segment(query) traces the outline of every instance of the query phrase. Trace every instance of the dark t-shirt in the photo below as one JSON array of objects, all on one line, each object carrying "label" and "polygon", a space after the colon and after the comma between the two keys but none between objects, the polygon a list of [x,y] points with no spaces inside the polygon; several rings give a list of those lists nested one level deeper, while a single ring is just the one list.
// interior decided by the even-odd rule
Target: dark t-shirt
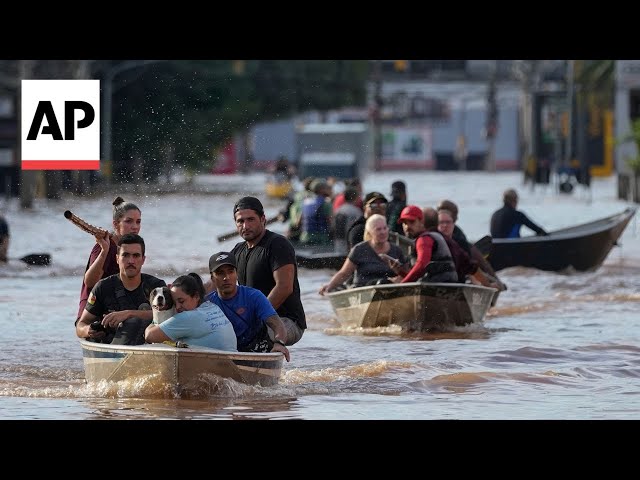
[{"label": "dark t-shirt", "polygon": [[406,200],[393,199],[387,204],[386,213],[387,220],[388,226],[390,231],[393,231],[399,234],[404,235],[402,224],[398,224],[398,220],[402,211],[407,205]]},{"label": "dark t-shirt", "polygon": [[[376,253],[371,246],[369,242],[363,241],[353,247],[347,257],[356,265],[356,270],[354,277],[353,286],[358,287],[363,286],[374,280],[378,280],[387,277],[393,277],[397,275],[394,271],[390,269],[387,265]],[[386,253],[391,257],[399,260],[402,265],[406,264],[407,260],[402,251],[397,245],[391,244],[391,249]]]},{"label": "dark t-shirt", "polygon": [[490,230],[492,238],[516,238],[520,237],[520,229],[523,224],[532,230],[538,235],[547,235],[546,231],[532,221],[523,213],[515,209],[509,205],[505,205],[493,213],[490,224]]},{"label": "dark t-shirt", "polygon": [[471,245],[463,231],[456,225],[454,225],[454,229],[452,235],[453,240],[467,253],[467,255],[471,256]]},{"label": "dark t-shirt", "polygon": [[[149,295],[151,290],[156,287],[167,286],[165,281],[151,275],[142,274],[142,282],[137,288],[131,291],[127,290],[123,285],[118,274],[100,280],[95,286],[90,295],[85,307],[88,312],[99,317],[113,311],[119,311],[131,309],[136,311],[143,304],[149,304]],[[124,292],[125,296],[118,301],[116,290]]]},{"label": "dark t-shirt", "polygon": [[471,259],[469,255],[453,238],[445,235],[442,235],[450,250],[452,258],[455,264],[459,283],[465,283],[467,274],[472,275],[477,271],[478,267],[477,262]]},{"label": "dark t-shirt", "polygon": [[[113,241],[111,240],[108,254],[104,262],[102,279],[115,274],[119,274],[119,267],[116,260],[117,247]],[[77,317],[79,319],[85,308],[90,291],[87,287],[83,279],[81,290],[79,306]],[[94,262],[101,252],[101,246],[96,242],[90,254],[85,273]]]},{"label": "dark t-shirt", "polygon": [[258,289],[267,297],[275,285],[274,271],[285,265],[292,264],[294,268],[294,291],[285,300],[276,311],[280,317],[286,317],[297,323],[303,329],[307,328],[305,313],[301,302],[295,251],[288,239],[282,235],[266,230],[265,234],[258,244],[249,249],[246,241],[236,244],[231,252],[235,257],[237,262],[238,284]]},{"label": "dark t-shirt", "polygon": [[366,220],[364,216],[362,216],[353,222],[347,233],[348,247],[352,248],[356,245],[364,240],[364,233]]}]

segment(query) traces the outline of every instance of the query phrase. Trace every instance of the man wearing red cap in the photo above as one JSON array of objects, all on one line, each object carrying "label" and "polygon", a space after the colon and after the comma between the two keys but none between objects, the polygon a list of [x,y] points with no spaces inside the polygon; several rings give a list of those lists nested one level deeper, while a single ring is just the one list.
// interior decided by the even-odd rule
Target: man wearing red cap
[{"label": "man wearing red cap", "polygon": [[426,230],[423,220],[423,213],[421,208],[415,205],[408,205],[402,210],[398,223],[402,224],[405,235],[415,240],[416,262],[412,268],[399,283],[413,282],[421,280],[432,282],[457,282],[458,278],[450,250],[441,234],[437,232],[431,232]]}]

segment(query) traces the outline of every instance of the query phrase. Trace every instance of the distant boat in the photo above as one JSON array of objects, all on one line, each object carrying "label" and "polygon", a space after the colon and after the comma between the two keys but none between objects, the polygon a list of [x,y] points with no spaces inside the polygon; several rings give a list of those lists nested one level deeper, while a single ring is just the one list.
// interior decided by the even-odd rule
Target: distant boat
[{"label": "distant boat", "polygon": [[299,267],[310,269],[332,269],[337,270],[341,268],[346,258],[346,253],[335,249],[334,245],[318,246],[306,246],[292,242],[295,248],[297,263]]},{"label": "distant boat", "polygon": [[179,348],[164,344],[149,344],[130,346],[105,344],[79,340],[82,347],[85,377],[88,382],[109,381],[122,381],[136,376],[155,375],[163,382],[171,386],[174,392],[179,395],[189,391],[204,374],[213,375],[232,379],[245,384],[266,386],[276,385],[279,381],[284,355],[278,352],[270,353],[232,352],[199,347]]},{"label": "distant boat", "polygon": [[292,182],[282,175],[269,175],[266,181],[265,188],[265,192],[268,197],[280,199],[285,199],[292,193],[293,189]]},{"label": "distant boat", "polygon": [[451,283],[432,283],[415,282],[399,284],[388,284],[351,288],[327,294],[338,321],[344,327],[358,327],[369,328],[396,325],[409,332],[445,331],[453,328],[482,322],[497,292],[496,289],[469,284]]},{"label": "distant boat", "polygon": [[564,272],[576,271],[581,272],[595,270],[600,267],[636,212],[637,207],[630,207],[619,213],[591,222],[549,232],[549,236],[531,236],[516,238],[492,239],[491,243],[487,242],[482,252],[496,271],[515,266],[529,267],[547,271]]}]

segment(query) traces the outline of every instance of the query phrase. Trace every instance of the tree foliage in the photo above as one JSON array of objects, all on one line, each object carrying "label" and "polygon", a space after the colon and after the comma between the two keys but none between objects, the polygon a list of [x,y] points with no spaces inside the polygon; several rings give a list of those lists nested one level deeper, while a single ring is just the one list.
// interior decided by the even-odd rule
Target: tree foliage
[{"label": "tree foliage", "polygon": [[228,142],[236,132],[245,132],[256,122],[288,117],[296,113],[311,110],[324,111],[335,108],[365,104],[368,62],[340,60],[250,60],[244,61],[222,60],[181,60],[159,62],[121,73],[114,79],[113,112],[112,118],[114,173],[126,179],[138,158],[144,161],[144,176],[154,177],[163,164],[168,149],[175,153],[175,163],[195,171],[212,163],[212,151]]}]

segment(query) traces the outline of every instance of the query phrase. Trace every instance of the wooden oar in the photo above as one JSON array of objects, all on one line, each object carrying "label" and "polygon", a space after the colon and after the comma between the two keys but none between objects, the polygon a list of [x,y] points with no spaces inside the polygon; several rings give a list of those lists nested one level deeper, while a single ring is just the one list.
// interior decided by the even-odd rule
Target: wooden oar
[{"label": "wooden oar", "polygon": [[[239,235],[238,231],[234,230],[224,234],[217,237],[217,241],[219,242],[223,242]],[[278,221],[279,217],[280,216],[277,216],[269,218],[266,221],[266,225],[269,225]]]},{"label": "wooden oar", "polygon": [[490,235],[486,235],[480,239],[473,244],[482,254],[485,258],[490,253],[492,244],[492,238]]},{"label": "wooden oar", "polygon": [[88,223],[68,210],[67,209],[64,213],[65,218],[69,220],[75,225],[84,231],[92,235],[97,236],[103,237],[107,231],[107,230],[94,226]]}]

